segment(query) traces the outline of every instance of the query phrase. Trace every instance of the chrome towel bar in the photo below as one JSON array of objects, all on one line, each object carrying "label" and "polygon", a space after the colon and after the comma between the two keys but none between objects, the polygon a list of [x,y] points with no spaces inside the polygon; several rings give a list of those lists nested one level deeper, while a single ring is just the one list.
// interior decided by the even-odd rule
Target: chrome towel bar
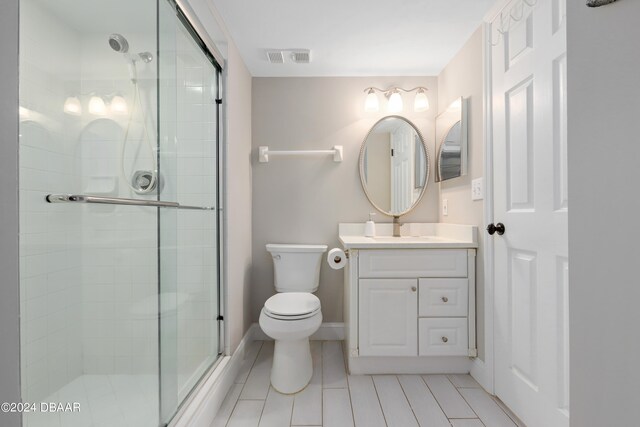
[{"label": "chrome towel bar", "polygon": [[70,194],[48,194],[45,198],[48,203],[77,203],[125,205],[134,206],[165,207],[181,209],[204,210],[215,210],[215,207],[206,207],[183,205],[176,202],[151,200],[109,197]]}]

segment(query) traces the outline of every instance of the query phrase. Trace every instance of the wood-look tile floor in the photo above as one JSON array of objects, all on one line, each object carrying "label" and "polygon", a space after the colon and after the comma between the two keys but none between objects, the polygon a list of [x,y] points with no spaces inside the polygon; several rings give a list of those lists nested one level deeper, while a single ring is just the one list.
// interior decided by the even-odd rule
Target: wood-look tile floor
[{"label": "wood-look tile floor", "polygon": [[510,427],[523,426],[504,412],[492,396],[487,393],[468,375],[366,375],[350,376],[346,374],[341,341],[311,341],[314,371],[310,384],[304,390],[294,395],[282,395],[270,387],[270,374],[273,351],[273,341],[255,341],[250,345],[238,376],[221,407],[211,427],[267,427],[312,426],[339,427],[419,427]]}]

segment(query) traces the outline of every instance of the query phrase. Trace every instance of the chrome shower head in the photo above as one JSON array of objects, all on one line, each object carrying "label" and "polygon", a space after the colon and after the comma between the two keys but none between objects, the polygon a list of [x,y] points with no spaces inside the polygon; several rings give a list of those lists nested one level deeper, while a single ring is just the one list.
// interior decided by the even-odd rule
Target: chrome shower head
[{"label": "chrome shower head", "polygon": [[126,38],[120,34],[115,33],[110,35],[108,40],[110,47],[115,51],[123,54],[128,52],[129,48],[129,44]]}]

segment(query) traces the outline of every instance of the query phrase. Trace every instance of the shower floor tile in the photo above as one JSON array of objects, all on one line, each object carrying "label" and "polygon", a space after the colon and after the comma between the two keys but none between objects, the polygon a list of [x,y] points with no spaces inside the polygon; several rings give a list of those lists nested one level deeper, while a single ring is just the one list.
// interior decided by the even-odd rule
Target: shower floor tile
[{"label": "shower floor tile", "polygon": [[159,395],[157,377],[152,375],[82,375],[64,386],[55,393],[42,400],[43,402],[68,403],[78,402],[80,406],[80,412],[60,413],[42,413],[38,412],[25,414],[24,420],[24,427],[92,427],[111,426],[134,427],[156,427],[159,423],[158,410],[158,401]]}]

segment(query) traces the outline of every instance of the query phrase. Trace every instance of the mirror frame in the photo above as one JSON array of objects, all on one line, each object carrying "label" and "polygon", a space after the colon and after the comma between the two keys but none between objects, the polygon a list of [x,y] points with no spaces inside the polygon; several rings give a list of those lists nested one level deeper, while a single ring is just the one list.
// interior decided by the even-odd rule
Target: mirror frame
[{"label": "mirror frame", "polygon": [[[415,124],[403,116],[395,115],[390,115],[381,118],[370,128],[361,145],[359,157],[359,169],[360,181],[364,192],[368,200],[374,208],[383,214],[392,217],[399,217],[409,213],[414,210],[422,199],[425,193],[429,183],[429,177],[431,173],[431,165],[429,151],[425,138]],[[400,119],[410,125],[414,130],[416,132],[422,143],[426,159],[425,160],[427,168],[424,184],[418,197],[408,209],[402,212],[396,214],[388,212],[382,209],[375,203],[373,201],[367,189],[365,180],[364,157],[367,140],[379,123],[390,118]]]},{"label": "mirror frame", "polygon": [[[460,119],[454,122],[444,131],[437,147],[436,156],[434,178],[435,182],[442,182],[453,179],[462,177],[468,175],[468,98],[460,97],[454,102],[460,101]],[[442,152],[446,139],[450,132],[457,123],[461,123],[461,164],[460,175],[443,180],[441,176],[441,164]],[[447,113],[452,114],[448,107],[448,109],[436,116],[436,141],[438,138],[438,122],[442,120]]]}]

